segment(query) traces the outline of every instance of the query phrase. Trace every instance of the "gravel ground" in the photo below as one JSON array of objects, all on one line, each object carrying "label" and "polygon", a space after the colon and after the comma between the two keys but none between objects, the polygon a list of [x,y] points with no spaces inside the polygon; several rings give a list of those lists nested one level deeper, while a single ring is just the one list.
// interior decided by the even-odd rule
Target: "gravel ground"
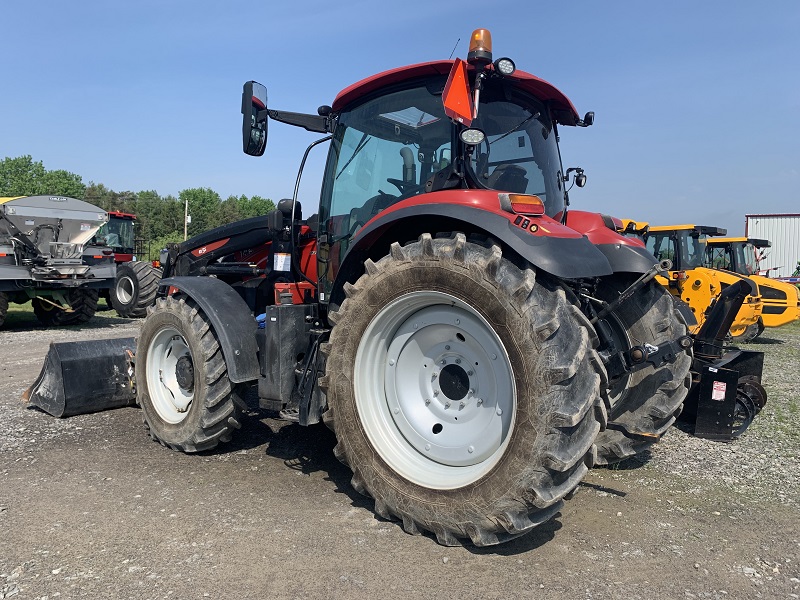
[{"label": "gravel ground", "polygon": [[332,457],[333,438],[324,427],[302,428],[273,420],[254,408],[234,441],[219,451],[187,456],[167,450],[146,437],[138,409],[128,408],[59,420],[22,405],[18,398],[39,372],[49,342],[136,335],[140,321],[114,318],[107,311],[84,327],[44,330],[24,318],[12,320],[0,336],[0,598],[223,598],[260,596],[274,598],[373,598],[379,595],[412,598],[800,598],[800,381],[800,325],[767,331],[760,342],[747,347],[766,352],[764,381],[770,401],[741,440],[727,444],[695,438],[675,426],[653,450],[611,469],[593,469],[557,518],[528,535],[503,546],[487,549],[440,547],[428,536],[407,536],[397,524],[375,517],[368,502],[349,487],[349,472]]}]

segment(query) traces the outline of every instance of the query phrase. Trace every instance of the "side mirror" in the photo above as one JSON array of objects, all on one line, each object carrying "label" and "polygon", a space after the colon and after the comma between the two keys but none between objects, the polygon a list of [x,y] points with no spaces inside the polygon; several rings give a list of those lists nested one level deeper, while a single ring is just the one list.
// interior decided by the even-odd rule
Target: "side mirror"
[{"label": "side mirror", "polygon": [[242,98],[243,128],[242,126],[243,151],[247,154],[253,156],[262,156],[265,150],[267,138],[267,90],[265,86],[254,81],[249,81],[244,84]]}]

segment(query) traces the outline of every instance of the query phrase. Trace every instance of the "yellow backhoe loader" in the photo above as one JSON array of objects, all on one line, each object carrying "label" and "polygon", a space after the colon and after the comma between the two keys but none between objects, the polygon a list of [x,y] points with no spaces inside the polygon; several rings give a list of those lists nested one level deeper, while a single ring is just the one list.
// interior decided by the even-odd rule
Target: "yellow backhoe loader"
[{"label": "yellow backhoe loader", "polygon": [[763,301],[753,280],[733,272],[705,267],[707,239],[712,236],[723,236],[728,232],[721,228],[689,224],[663,226],[649,226],[642,236],[648,249],[660,260],[667,259],[673,263],[667,277],[661,276],[656,277],[674,295],[688,304],[697,321],[696,330],[702,325],[711,306],[725,288],[744,278],[751,283],[752,294],[748,295],[737,314],[730,329],[730,334],[735,342],[748,342],[764,331],[760,320],[763,308]]},{"label": "yellow backhoe loader", "polygon": [[769,278],[759,274],[759,250],[770,247],[769,240],[743,237],[720,237],[707,239],[705,265],[711,268],[720,269],[747,276],[757,284],[763,304],[759,325],[761,331],[766,327],[779,327],[800,319],[800,289],[789,283]]}]

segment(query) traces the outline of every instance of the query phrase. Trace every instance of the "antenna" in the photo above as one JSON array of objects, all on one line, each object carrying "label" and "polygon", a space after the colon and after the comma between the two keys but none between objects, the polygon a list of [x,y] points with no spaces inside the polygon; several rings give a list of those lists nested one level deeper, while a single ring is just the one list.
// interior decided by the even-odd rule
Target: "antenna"
[{"label": "antenna", "polygon": [[458,38],[456,43],[453,49],[449,58],[450,59],[452,59],[453,54],[454,54],[457,47],[460,41],[460,38]]}]

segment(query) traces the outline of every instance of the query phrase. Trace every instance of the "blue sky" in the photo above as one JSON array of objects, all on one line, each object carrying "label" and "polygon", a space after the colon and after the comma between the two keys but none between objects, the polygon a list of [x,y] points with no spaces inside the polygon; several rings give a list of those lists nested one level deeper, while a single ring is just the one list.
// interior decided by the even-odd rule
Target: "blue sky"
[{"label": "blue sky", "polygon": [[[252,78],[268,86],[270,107],[312,114],[345,87],[376,72],[411,63],[448,58],[459,37],[456,56],[465,57],[470,31],[481,26],[492,31],[495,56],[511,56],[519,68],[550,81],[570,97],[580,113],[596,111],[595,125],[587,129],[561,128],[564,165],[584,167],[588,186],[571,194],[572,207],[664,224],[690,222],[727,227],[731,234],[743,234],[745,213],[800,212],[800,3],[792,0],[759,3],[738,1],[608,2],[436,2],[413,0],[398,2],[288,2],[134,1],[8,1],[2,7],[3,50],[0,54],[0,158],[29,154],[50,169],[65,169],[118,191],[154,189],[164,196],[191,187],[210,187],[222,195],[291,197],[302,152],[317,135],[272,122],[266,154],[260,160],[241,153],[241,83]],[[317,203],[324,151],[317,149],[304,175],[299,197],[307,208]]]}]

